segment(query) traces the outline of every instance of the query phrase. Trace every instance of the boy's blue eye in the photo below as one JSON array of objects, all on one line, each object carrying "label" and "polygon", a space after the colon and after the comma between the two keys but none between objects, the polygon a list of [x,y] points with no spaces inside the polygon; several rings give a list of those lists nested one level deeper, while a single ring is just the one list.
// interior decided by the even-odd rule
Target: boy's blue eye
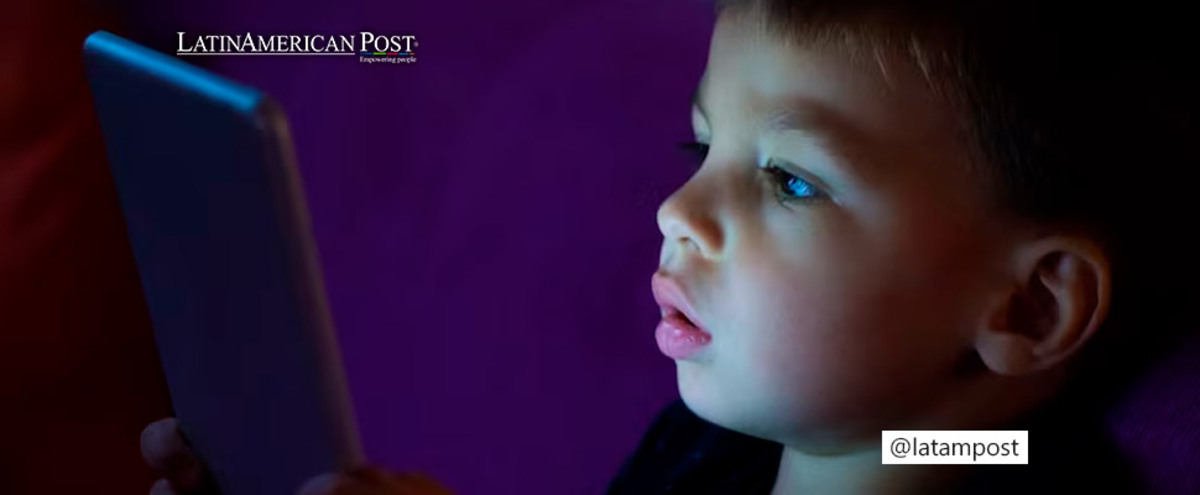
[{"label": "boy's blue eye", "polygon": [[769,177],[776,189],[776,195],[781,201],[790,200],[811,200],[819,198],[824,194],[811,183],[781,168],[772,162],[761,168]]}]

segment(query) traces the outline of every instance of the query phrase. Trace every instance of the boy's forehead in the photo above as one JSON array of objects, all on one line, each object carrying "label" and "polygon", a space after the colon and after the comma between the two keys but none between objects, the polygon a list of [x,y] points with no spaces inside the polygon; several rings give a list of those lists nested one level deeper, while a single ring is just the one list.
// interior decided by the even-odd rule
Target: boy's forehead
[{"label": "boy's forehead", "polygon": [[713,95],[723,97],[733,93],[749,98],[742,106],[771,106],[776,101],[801,96],[808,100],[825,102],[829,106],[850,106],[858,102],[870,103],[869,108],[877,108],[882,104],[891,81],[885,80],[873,67],[867,66],[849,53],[833,47],[816,47],[780,37],[757,27],[756,21],[743,18],[722,16],[714,33],[706,70],[697,89],[697,98],[709,105],[720,104],[712,100]]},{"label": "boy's forehead", "polygon": [[708,66],[692,95],[691,104],[708,126],[758,134],[796,132],[828,144],[830,148],[869,145],[873,138],[870,129],[861,122],[857,106],[878,107],[870,88],[864,87],[862,92],[871,98],[859,105],[851,91],[854,86],[864,86],[862,81],[835,60],[826,60],[818,54],[783,44],[770,47],[771,40],[765,37],[753,38],[731,29],[726,29],[715,36]]},{"label": "boy's forehead", "polygon": [[735,108],[741,113],[783,118],[793,121],[841,121],[874,133],[886,134],[906,129],[911,131],[926,125],[958,127],[958,113],[933,92],[926,77],[898,54],[889,54],[881,51],[861,52],[829,45],[814,46],[779,37],[760,27],[756,21],[742,17],[721,15],[714,32],[706,69],[693,95],[692,105],[704,111],[706,117],[715,117],[712,112]]}]

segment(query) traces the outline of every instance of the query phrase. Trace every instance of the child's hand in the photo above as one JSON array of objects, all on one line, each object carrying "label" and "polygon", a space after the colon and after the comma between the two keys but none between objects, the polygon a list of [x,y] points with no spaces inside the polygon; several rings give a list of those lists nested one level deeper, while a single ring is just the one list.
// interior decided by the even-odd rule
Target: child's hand
[{"label": "child's hand", "polygon": [[[175,418],[167,418],[153,423],[143,430],[141,441],[142,454],[148,465],[162,477],[151,488],[150,495],[206,495],[218,493],[206,468],[185,441]],[[450,491],[426,476],[414,473],[394,475],[375,468],[363,467],[340,473],[329,473],[315,477],[304,484],[298,491],[298,495],[452,495]]]},{"label": "child's hand", "polygon": [[174,418],[166,418],[150,424],[143,430],[141,438],[141,449],[144,460],[161,478],[154,483],[150,491],[150,495],[188,495],[217,494],[207,470],[186,442]]}]

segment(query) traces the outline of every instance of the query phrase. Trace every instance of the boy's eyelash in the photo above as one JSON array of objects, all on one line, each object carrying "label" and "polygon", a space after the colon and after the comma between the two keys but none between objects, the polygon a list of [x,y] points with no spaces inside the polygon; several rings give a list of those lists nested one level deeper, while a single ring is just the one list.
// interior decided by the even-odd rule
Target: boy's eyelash
[{"label": "boy's eyelash", "polygon": [[[766,165],[758,169],[766,175],[772,186],[773,194],[780,203],[786,205],[786,203],[795,201],[806,203],[822,199],[826,196],[814,184],[783,169],[772,161],[768,161]],[[686,142],[678,144],[679,148],[691,154],[696,160],[697,167],[701,166],[706,158],[709,150],[709,144],[698,142]],[[808,191],[808,196],[796,196],[787,193],[788,186],[797,186]],[[798,184],[793,182],[798,180]]]}]

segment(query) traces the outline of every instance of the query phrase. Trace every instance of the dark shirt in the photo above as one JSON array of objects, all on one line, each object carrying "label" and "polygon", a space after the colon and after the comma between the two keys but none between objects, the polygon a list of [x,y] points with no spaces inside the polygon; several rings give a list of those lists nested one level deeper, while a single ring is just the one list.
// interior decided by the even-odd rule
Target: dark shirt
[{"label": "dark shirt", "polygon": [[[694,415],[680,399],[661,411],[632,455],[628,458],[608,487],[608,495],[647,494],[746,495],[769,494],[774,484],[782,449],[782,444],[744,435],[708,422]],[[1012,429],[1030,430],[1029,465],[979,465],[954,493],[974,495],[991,494],[1138,494],[1130,472],[1103,435],[1087,421],[1062,410],[1042,414]]]}]

